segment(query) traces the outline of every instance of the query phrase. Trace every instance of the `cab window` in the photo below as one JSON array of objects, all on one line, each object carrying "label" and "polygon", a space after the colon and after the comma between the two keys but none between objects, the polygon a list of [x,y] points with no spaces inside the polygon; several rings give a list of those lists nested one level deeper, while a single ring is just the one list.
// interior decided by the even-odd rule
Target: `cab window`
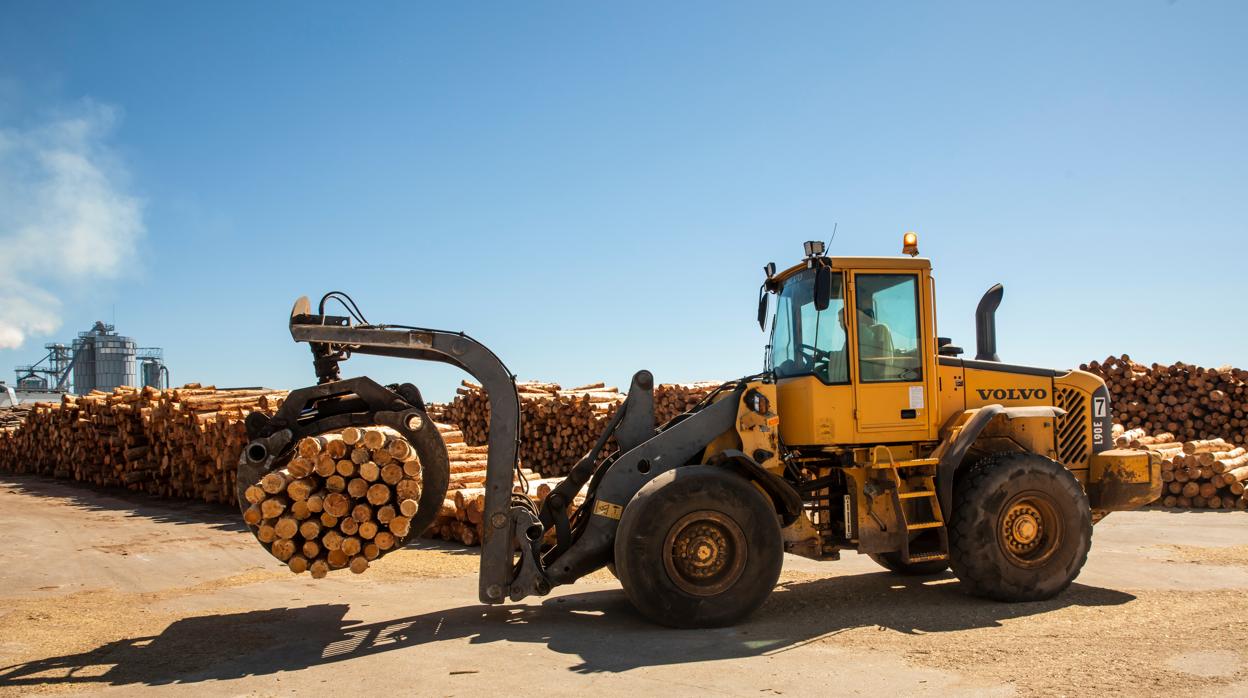
[{"label": "cab window", "polygon": [[849,383],[846,333],[843,319],[845,304],[842,275],[838,273],[832,275],[831,298],[827,309],[819,312],[815,307],[813,294],[814,270],[808,269],[789,279],[778,294],[772,326],[771,365],[777,377],[782,378],[813,374],[826,384],[842,384]]},{"label": "cab window", "polygon": [[855,296],[860,379],[864,382],[913,382],[922,380],[922,366],[919,337],[920,331],[917,276],[910,274],[858,274],[856,278],[856,292]]}]

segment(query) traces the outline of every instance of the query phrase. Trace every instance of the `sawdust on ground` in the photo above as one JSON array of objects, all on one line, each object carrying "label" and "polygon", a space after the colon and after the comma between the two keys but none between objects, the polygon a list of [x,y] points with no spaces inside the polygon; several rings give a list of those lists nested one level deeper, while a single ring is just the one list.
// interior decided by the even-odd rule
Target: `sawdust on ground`
[{"label": "sawdust on ground", "polygon": [[[369,568],[362,574],[376,581],[396,581],[476,575],[480,559],[477,549],[425,544],[421,542],[413,546],[397,550],[372,562]],[[344,570],[330,575],[351,574]]]},{"label": "sawdust on ground", "polygon": [[[1111,590],[1077,584],[1052,601],[1004,604],[966,597],[950,576],[924,580],[870,574],[830,577],[786,570],[777,591],[746,627],[750,635],[774,638],[767,652],[783,652],[812,643],[901,657],[913,665],[955,672],[973,681],[1011,684],[1020,695],[1212,695],[1248,675],[1248,590]],[[95,590],[30,599],[0,598],[0,697],[182,682],[211,666],[220,666],[266,650],[280,638],[282,608],[257,607],[245,592],[211,608],[187,603],[224,591],[295,578],[278,563],[269,568],[157,592]],[[366,581],[389,584],[476,575],[479,550],[423,541],[380,559],[362,576]],[[1248,545],[1221,547],[1150,545],[1175,564],[1248,566]],[[615,627],[604,617],[605,632],[664,632]],[[585,581],[613,582],[612,574],[601,569]],[[177,624],[192,625],[193,632],[170,633]],[[328,581],[352,576],[344,571],[334,573]]]},{"label": "sawdust on ground", "polygon": [[[0,666],[0,696],[63,692],[98,684],[98,675],[115,670],[112,657],[129,649],[141,647],[160,634],[172,623],[182,619],[179,614],[154,609],[159,602],[269,581],[280,577],[282,573],[274,571],[254,571],[205,582],[181,589],[142,593],[129,593],[113,590],[91,590],[51,598],[6,600],[7,612],[0,616],[0,637],[21,639],[20,661],[25,662],[52,657],[60,658],[59,666],[47,665],[43,673],[26,674],[18,663]],[[231,632],[229,642],[199,640],[170,647],[153,660],[166,664],[168,672],[175,675],[183,667],[189,670],[215,660],[223,660],[275,640],[261,624],[251,628],[240,627]],[[126,683],[126,676],[113,673],[110,683]],[[32,683],[37,678],[47,678],[47,683]],[[19,679],[12,685],[5,685],[6,679]],[[216,609],[214,615],[232,609]]]},{"label": "sawdust on ground", "polygon": [[[762,611],[784,617],[817,617],[825,613],[838,618],[814,641],[847,648],[900,655],[915,665],[958,672],[972,678],[1011,684],[1021,696],[1088,694],[1196,696],[1241,680],[1248,669],[1248,593],[1242,590],[1194,591],[1115,591],[1076,584],[1052,601],[1008,604],[967,597],[952,577],[926,581],[902,579],[887,589],[856,578],[841,579],[832,584],[814,577],[783,583]],[[801,593],[807,585],[821,589],[818,595]]]},{"label": "sawdust on ground", "polygon": [[[457,548],[449,545],[419,542],[407,548],[396,551],[374,562],[364,574],[378,581],[402,581],[414,578],[432,578],[474,575],[478,573],[480,561],[480,548],[472,547]],[[614,582],[615,576],[604,568],[582,578],[589,582]]]},{"label": "sawdust on ground", "polygon": [[[963,596],[954,579],[916,580],[896,577],[893,584],[880,584],[880,574],[832,578],[786,571],[778,589],[760,612],[750,634],[780,637],[780,651],[811,643],[898,656],[917,666],[954,671],[971,679],[1011,684],[1022,696],[1103,693],[1141,695],[1197,695],[1230,685],[1248,666],[1248,598],[1242,590],[1124,592],[1078,585],[1052,601],[1016,604],[995,603]],[[0,637],[21,637],[21,655],[6,663],[58,658],[58,662],[40,664],[43,674],[22,674],[23,683],[4,685],[13,667],[0,667],[0,696],[62,692],[101,686],[101,674],[109,673],[104,685],[150,684],[127,676],[127,664],[115,658],[141,653],[144,665],[160,664],[171,681],[221,661],[262,650],[280,632],[268,616],[283,609],[216,608],[198,618],[164,602],[290,577],[281,569],[252,572],[170,591],[147,593],[88,591],[54,598],[13,602],[0,618]],[[397,551],[368,571],[379,581],[474,574],[478,557],[470,551],[427,549]],[[195,637],[148,646],[153,637],[165,635],[171,623],[201,621],[229,635],[230,642],[204,642]],[[27,684],[43,676],[49,682]]]},{"label": "sawdust on ground", "polygon": [[[229,636],[229,642],[162,642],[158,649],[148,646],[152,638],[164,635],[172,623],[197,619],[196,613],[178,612],[176,601],[193,599],[216,591],[295,578],[283,565],[275,564],[269,568],[216,579],[186,587],[147,593],[131,593],[115,590],[92,590],[43,598],[2,600],[6,610],[0,613],[0,638],[20,638],[20,643],[0,641],[0,656],[10,655],[8,661],[0,662],[0,696],[67,692],[101,685],[102,675],[108,673],[106,684],[127,684],[126,663],[116,658],[142,652],[144,663],[164,665],[162,673],[171,677],[255,650],[281,638],[268,619],[283,609],[212,608],[212,612],[197,616]],[[390,583],[427,579],[476,576],[479,564],[479,550],[423,541],[377,560],[361,577],[371,582]],[[605,569],[587,577],[594,582],[614,579]],[[43,672],[30,674],[20,663],[38,661]],[[344,569],[331,574],[329,580],[355,578]],[[214,620],[227,616],[232,627]],[[47,658],[60,658],[58,662],[42,662]]]},{"label": "sawdust on ground", "polygon": [[1174,556],[1170,561],[1206,565],[1231,566],[1241,566],[1248,567],[1248,545],[1213,547],[1182,545],[1171,545],[1167,544],[1154,547]]}]

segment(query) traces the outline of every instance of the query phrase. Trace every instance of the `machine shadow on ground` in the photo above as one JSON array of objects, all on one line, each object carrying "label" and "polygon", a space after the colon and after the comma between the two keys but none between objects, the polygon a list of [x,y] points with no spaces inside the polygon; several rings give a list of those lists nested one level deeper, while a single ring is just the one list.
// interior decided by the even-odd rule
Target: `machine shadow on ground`
[{"label": "machine shadow on ground", "polygon": [[157,523],[205,525],[217,530],[243,532],[249,530],[242,521],[237,508],[226,504],[211,504],[199,501],[158,499],[148,494],[117,488],[99,488],[76,484],[70,481],[54,480],[40,476],[6,474],[0,480],[12,492],[48,499],[62,499],[68,506],[90,512],[115,512],[123,514],[128,518],[140,518]]},{"label": "machine shadow on ground", "polygon": [[[966,597],[948,575],[926,580],[898,577],[884,572],[783,583],[753,619],[736,627],[707,630],[674,630],[649,624],[635,613],[621,590],[604,590],[550,598],[539,604],[496,607],[474,605],[372,623],[352,621],[347,604],[325,604],[193,617],[172,623],[160,635],[115,641],[84,653],[54,657],[0,668],[0,688],[49,684],[158,685],[234,679],[290,671],[416,647],[430,643],[463,639],[476,646],[500,642],[541,644],[551,651],[579,658],[569,670],[580,673],[619,672],[640,667],[749,657],[785,651],[844,631],[865,627],[880,627],[903,633],[934,633],[998,626],[1005,620],[1046,613],[1069,606],[1099,607],[1127,604],[1136,597],[1122,592],[1076,584],[1054,600],[1010,605]],[[447,673],[474,673],[479,664],[468,668],[447,666]]]}]

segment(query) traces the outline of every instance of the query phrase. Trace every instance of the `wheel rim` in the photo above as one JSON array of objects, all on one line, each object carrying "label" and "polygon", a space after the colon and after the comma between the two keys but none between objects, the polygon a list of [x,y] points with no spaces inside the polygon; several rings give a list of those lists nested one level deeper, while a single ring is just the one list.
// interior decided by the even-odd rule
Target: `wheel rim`
[{"label": "wheel rim", "polygon": [[1036,490],[1017,494],[1003,508],[999,518],[998,539],[1002,549],[1011,563],[1021,568],[1032,568],[1041,566],[1049,560],[1060,546],[1065,532],[1063,523],[1052,496]]},{"label": "wheel rim", "polygon": [[720,512],[708,510],[700,510],[684,516],[673,525],[667,534],[664,545],[664,564],[671,581],[684,592],[698,596],[712,596],[730,588],[740,577],[744,570],[748,553],[744,534],[735,521]]}]

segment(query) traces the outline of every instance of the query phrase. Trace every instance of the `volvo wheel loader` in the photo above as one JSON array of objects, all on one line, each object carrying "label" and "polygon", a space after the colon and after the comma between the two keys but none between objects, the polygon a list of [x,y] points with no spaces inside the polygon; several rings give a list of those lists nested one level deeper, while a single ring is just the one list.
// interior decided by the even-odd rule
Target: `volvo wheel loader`
[{"label": "volvo wheel loader", "polygon": [[[987,293],[977,309],[977,353],[973,360],[937,333],[934,280],[929,260],[917,257],[917,240],[907,232],[901,257],[828,257],[821,242],[806,243],[802,261],[781,272],[768,263],[760,292],[757,320],[770,331],[764,371],[722,384],[693,408],[662,425],[655,422],[652,374],[636,372],[624,401],[597,440],[540,506],[513,490],[521,414],[514,377],[495,353],[462,332],[368,323],[347,298],[348,317],[326,314],[327,294],[314,313],[306,297],[297,302],[288,321],[293,340],[310,344],[318,385],[294,391],[275,415],[250,414],[240,489],[286,461],[299,438],[353,425],[388,425],[406,436],[420,455],[424,487],[411,528],[422,531],[436,516],[448,485],[447,451],[415,385],[383,386],[366,377],[340,378],[340,364],[354,353],[445,362],[472,374],[488,394],[490,416],[485,508],[479,579],[479,600],[490,605],[543,595],[605,566],[613,570],[636,609],[655,622],[679,627],[722,626],[743,618],[762,604],[778,580],[784,551],[819,560],[837,560],[842,550],[856,550],[898,574],[934,574],[950,567],[968,593],[1004,601],[1044,600],[1063,591],[1079,573],[1089,550],[1093,524],[1109,512],[1140,507],[1161,493],[1160,465],[1145,452],[1111,449],[1111,400],[1103,380],[1089,373],[1004,364],[996,356],[994,314],[1003,294],[999,284]],[[585,503],[571,512],[570,503],[583,491]]]}]

